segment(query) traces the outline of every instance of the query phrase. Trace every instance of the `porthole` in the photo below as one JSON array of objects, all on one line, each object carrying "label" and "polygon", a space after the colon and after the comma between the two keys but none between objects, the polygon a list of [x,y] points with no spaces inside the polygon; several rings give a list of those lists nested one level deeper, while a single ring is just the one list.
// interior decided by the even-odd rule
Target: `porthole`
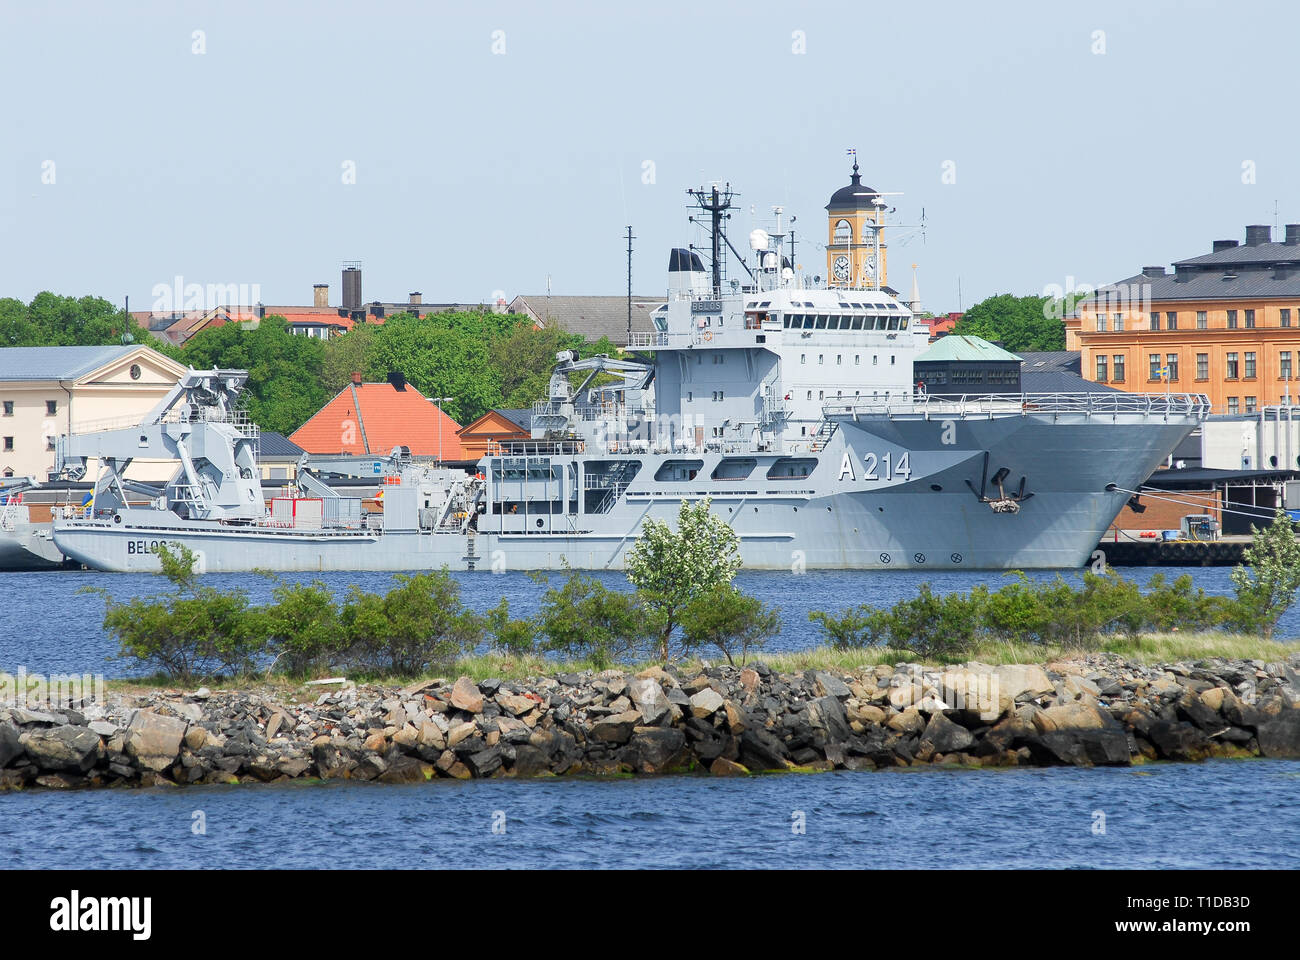
[{"label": "porthole", "polygon": [[938,492],[942,492],[942,486],[938,484],[931,484],[930,487],[932,491]]}]

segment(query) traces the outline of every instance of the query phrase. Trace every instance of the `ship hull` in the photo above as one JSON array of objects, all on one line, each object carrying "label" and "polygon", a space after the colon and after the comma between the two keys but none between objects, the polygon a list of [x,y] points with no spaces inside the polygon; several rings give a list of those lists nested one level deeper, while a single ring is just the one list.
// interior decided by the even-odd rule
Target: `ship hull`
[{"label": "ship hull", "polygon": [[[122,524],[63,521],[55,524],[54,541],[66,556],[93,569],[125,572],[158,570],[152,548],[160,542],[183,543],[197,554],[199,571],[407,571],[446,567],[453,570],[622,569],[646,517],[672,523],[682,500],[711,499],[713,512],[727,520],[739,536],[744,567],[765,570],[989,570],[1075,568],[1087,563],[1128,498],[1196,424],[1194,417],[1078,418],[1016,416],[946,420],[940,417],[843,419],[823,447],[809,458],[816,465],[804,479],[773,479],[770,474],[784,459],[778,454],[753,457],[752,473],[739,479],[712,479],[723,455],[706,455],[697,477],[681,482],[654,480],[673,455],[639,454],[640,472],[605,512],[510,514],[500,511],[478,517],[478,531],[305,532],[193,523],[140,523],[132,510]],[[996,512],[988,501],[1018,497],[1016,512]],[[589,464],[591,454],[550,458],[565,468],[567,458]],[[1002,498],[993,479],[1004,469]]]}]

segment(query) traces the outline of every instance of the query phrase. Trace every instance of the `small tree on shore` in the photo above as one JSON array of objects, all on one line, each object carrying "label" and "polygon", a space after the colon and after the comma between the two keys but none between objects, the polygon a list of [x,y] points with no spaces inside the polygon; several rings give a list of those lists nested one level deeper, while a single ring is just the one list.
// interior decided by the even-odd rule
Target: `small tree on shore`
[{"label": "small tree on shore", "polygon": [[1250,566],[1236,565],[1231,575],[1242,617],[1247,624],[1261,632],[1265,640],[1270,640],[1281,617],[1294,604],[1300,585],[1300,546],[1288,515],[1279,507],[1271,524],[1262,530],[1252,525],[1253,544],[1244,551],[1243,558]]},{"label": "small tree on shore", "polygon": [[711,500],[706,498],[693,505],[682,501],[675,532],[668,524],[649,519],[644,522],[642,532],[627,558],[627,575],[645,605],[659,614],[658,643],[660,657],[665,663],[669,660],[672,636],[681,622],[681,613],[690,602],[717,585],[730,583],[741,565],[738,537],[727,521],[710,513]]},{"label": "small tree on shore", "polygon": [[762,648],[766,641],[780,631],[781,621],[777,611],[770,609],[757,598],[741,592],[729,583],[719,583],[699,595],[682,609],[683,645],[687,650],[709,645],[717,648],[733,666],[736,662],[732,652],[739,655],[742,664],[747,660],[749,653]]}]

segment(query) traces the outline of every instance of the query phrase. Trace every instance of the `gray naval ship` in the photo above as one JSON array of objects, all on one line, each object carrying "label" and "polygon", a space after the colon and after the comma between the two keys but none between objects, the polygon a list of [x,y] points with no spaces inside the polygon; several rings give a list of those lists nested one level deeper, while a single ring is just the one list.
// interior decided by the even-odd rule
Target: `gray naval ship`
[{"label": "gray naval ship", "polygon": [[[547,399],[534,405],[532,438],[490,450],[471,473],[404,456],[315,458],[301,464],[296,488],[266,505],[260,488],[256,430],[239,411],[244,371],[191,371],[139,426],[61,437],[56,446],[57,468],[68,478],[83,477],[92,459],[101,466],[92,502],[56,517],[52,539],[65,556],[98,570],[156,571],[158,544],[184,544],[195,552],[200,571],[453,570],[620,569],[647,518],[673,523],[681,503],[705,500],[735,530],[747,569],[1067,569],[1083,565],[1131,494],[1208,413],[1203,395],[1106,393],[930,397],[918,391],[912,361],[928,347],[928,331],[884,282],[880,197],[860,185],[856,167],[849,195],[833,214],[827,282],[796,278],[781,230],[752,232],[747,261],[724,235],[730,190],[690,190],[709,243],[670,252],[666,303],[653,313],[654,332],[633,335],[630,359],[559,354]],[[148,507],[128,505],[126,471],[134,457],[176,459],[177,473]],[[321,480],[327,473],[383,478],[382,512],[369,513]],[[743,282],[725,277],[724,251],[731,249],[746,273]]]}]

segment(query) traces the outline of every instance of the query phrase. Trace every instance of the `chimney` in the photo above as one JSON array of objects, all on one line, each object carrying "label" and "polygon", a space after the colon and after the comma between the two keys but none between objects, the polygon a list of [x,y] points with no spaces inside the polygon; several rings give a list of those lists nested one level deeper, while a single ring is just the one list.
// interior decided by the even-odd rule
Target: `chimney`
[{"label": "chimney", "polygon": [[342,273],[343,307],[351,312],[362,309],[362,276],[359,262],[345,263]]},{"label": "chimney", "polygon": [[387,381],[398,391],[404,391],[406,386],[406,381],[403,374],[395,371],[390,371],[387,377]]},{"label": "chimney", "polygon": [[313,284],[313,307],[326,308],[329,306],[329,285],[325,283]]},{"label": "chimney", "polygon": [[351,375],[351,381],[353,384],[360,385],[362,382],[362,374],[358,371],[354,371]]},{"label": "chimney", "polygon": [[1212,252],[1216,253],[1228,249],[1236,247],[1239,241],[1224,239],[1213,241]]},{"label": "chimney", "polygon": [[1256,225],[1246,225],[1246,246],[1256,246],[1271,242],[1271,227],[1267,225]]},{"label": "chimney", "polygon": [[266,309],[264,305],[260,303],[258,303],[256,308],[256,312],[259,319],[264,319],[266,315]]},{"label": "chimney", "polygon": [[422,293],[418,291],[409,293],[408,298],[408,305],[422,305]]},{"label": "chimney", "polygon": [[1283,242],[1287,245],[1300,245],[1300,224],[1287,224],[1285,227],[1285,238]]},{"label": "chimney", "polygon": [[1165,267],[1158,265],[1153,266],[1144,266],[1142,269],[1142,276],[1147,277],[1160,277],[1165,276]]},{"label": "chimney", "polygon": [[370,305],[369,312],[372,317],[379,318],[383,318],[385,314],[385,310],[381,302],[375,301]]}]

